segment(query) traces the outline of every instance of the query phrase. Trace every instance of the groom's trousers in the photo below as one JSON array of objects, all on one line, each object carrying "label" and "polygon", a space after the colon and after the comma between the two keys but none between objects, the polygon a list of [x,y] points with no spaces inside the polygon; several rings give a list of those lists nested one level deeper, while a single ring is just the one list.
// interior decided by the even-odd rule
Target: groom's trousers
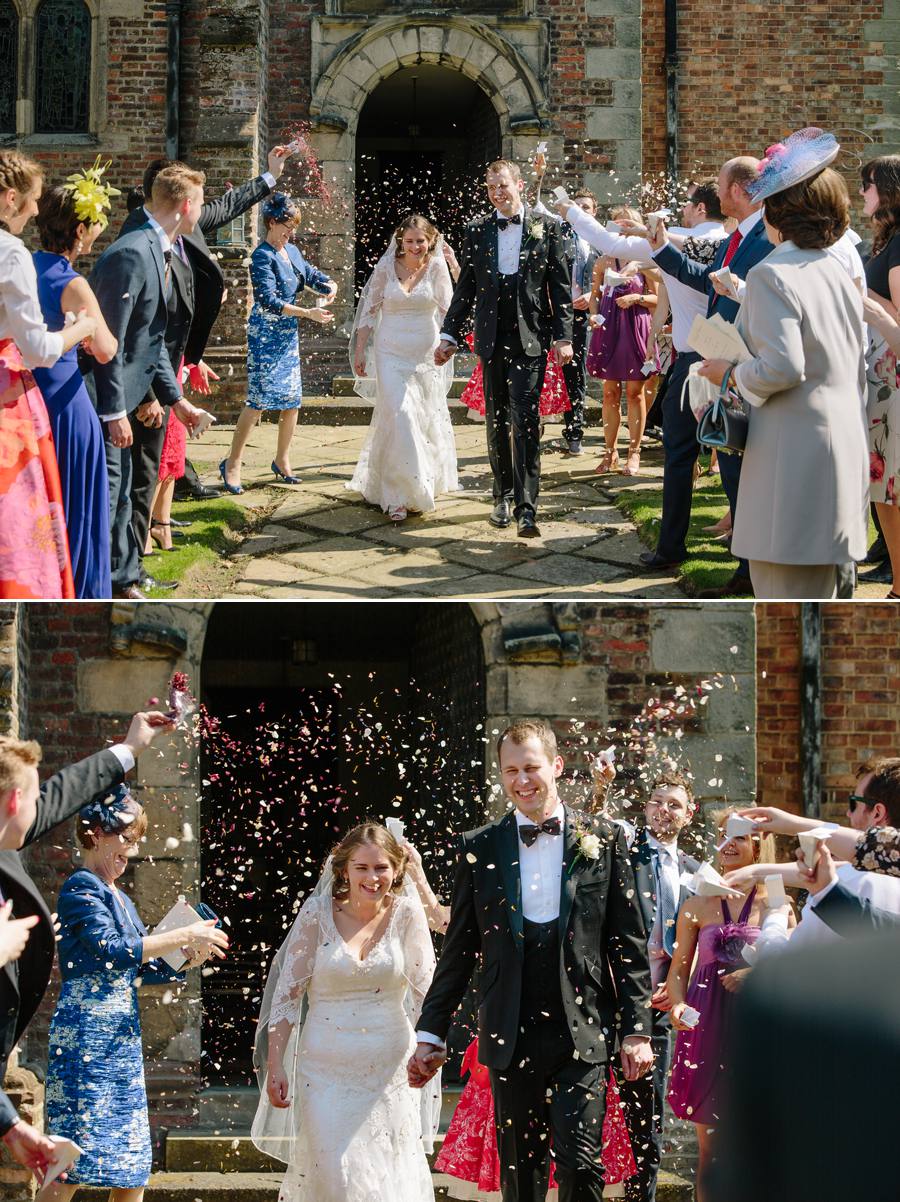
[{"label": "groom's trousers", "polygon": [[559,1184],[559,1202],[601,1202],[604,1184],[601,1163],[602,1136],[608,1064],[593,1065],[576,1058],[569,1028],[564,1021],[525,1022],[507,1070],[490,1069],[494,1099],[503,1202],[545,1202],[549,1175],[549,1156],[551,1145]]}]

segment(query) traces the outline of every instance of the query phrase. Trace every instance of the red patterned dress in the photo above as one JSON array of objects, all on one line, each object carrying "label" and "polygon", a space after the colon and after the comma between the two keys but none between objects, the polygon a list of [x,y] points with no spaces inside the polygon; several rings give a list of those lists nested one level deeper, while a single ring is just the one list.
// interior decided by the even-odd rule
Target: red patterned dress
[{"label": "red patterned dress", "polygon": [[[566,412],[571,406],[562,371],[552,355],[548,355],[544,380],[539,403],[539,413],[541,417]],[[485,412],[482,365],[480,358],[460,398],[464,405],[484,416]],[[465,339],[471,351],[474,343],[473,335],[469,334]]]},{"label": "red patterned dress", "polygon": [[[434,1165],[435,1185],[446,1187],[449,1197],[484,1202],[500,1202],[500,1167],[496,1138],[493,1099],[488,1070],[478,1060],[477,1038],[467,1048],[462,1064],[462,1075],[469,1074],[469,1079],[463,1091]],[[624,1181],[635,1173],[636,1168],[615,1077],[610,1071],[603,1133],[602,1156],[605,1183],[604,1197],[624,1197]],[[558,1194],[554,1165],[551,1159],[548,1202],[553,1202]]]}]

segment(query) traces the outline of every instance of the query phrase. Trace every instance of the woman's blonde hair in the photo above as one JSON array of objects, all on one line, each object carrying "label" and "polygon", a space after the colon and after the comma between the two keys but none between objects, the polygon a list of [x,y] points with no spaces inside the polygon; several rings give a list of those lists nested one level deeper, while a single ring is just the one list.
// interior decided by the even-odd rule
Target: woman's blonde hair
[{"label": "woman's blonde hair", "polygon": [[[17,151],[0,151],[0,191],[14,189],[24,197],[30,192],[36,183],[43,179],[43,169],[39,163]],[[0,227],[7,228],[4,222],[0,221]]]},{"label": "woman's blonde hair", "polygon": [[426,218],[419,214],[411,214],[401,221],[394,231],[395,248],[395,256],[399,258],[403,253],[403,236],[407,230],[414,229],[422,231],[428,239],[428,255],[432,255],[441,232]]},{"label": "woman's blonde hair", "polygon": [[619,205],[614,207],[610,211],[610,216],[613,221],[617,221],[621,219],[629,220],[637,224],[641,224],[643,220],[641,213],[634,207],[626,205]]},{"label": "woman's blonde hair", "polygon": [[391,892],[398,893],[402,890],[408,859],[408,855],[387,828],[376,822],[366,821],[348,831],[331,852],[333,877],[332,893],[335,898],[347,895],[349,885],[347,868],[354,851],[365,845],[374,845],[383,851],[394,873]]},{"label": "woman's blonde hair", "polygon": [[[776,849],[775,840],[773,834],[756,831],[750,836],[755,850],[754,859],[756,863],[776,863]],[[709,819],[717,831],[723,828],[728,817],[739,812],[742,807],[734,806],[717,808],[709,813]]]}]

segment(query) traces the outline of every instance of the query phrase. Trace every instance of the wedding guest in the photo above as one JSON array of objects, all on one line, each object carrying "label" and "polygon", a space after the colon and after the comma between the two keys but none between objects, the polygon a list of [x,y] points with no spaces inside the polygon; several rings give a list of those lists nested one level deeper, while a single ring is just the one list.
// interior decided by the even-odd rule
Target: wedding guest
[{"label": "wedding guest", "polygon": [[349,346],[356,391],[373,402],[372,418],[349,489],[358,492],[399,523],[411,512],[434,511],[436,495],[458,489],[455,440],[446,400],[453,377],[452,366],[436,366],[433,357],[453,291],[451,267],[459,274],[454,254],[447,260],[439,231],[424,216],[413,213],[400,222],[360,297]]},{"label": "wedding guest", "polygon": [[[51,975],[55,952],[55,931],[50,912],[23,865],[17,851],[33,843],[70,816],[99,791],[113,788],[134,765],[137,757],[161,733],[173,731],[174,724],[163,713],[135,713],[124,740],[61,771],[39,786],[37,766],[42,756],[39,744],[6,737],[0,738],[0,896],[12,900],[19,918],[38,917],[19,963],[10,964],[0,976],[0,1080],[11,1052],[40,1005]],[[0,1090],[0,1137],[12,1159],[40,1175],[54,1152],[52,1142],[20,1118],[7,1095]]]},{"label": "wedding guest", "polygon": [[[766,235],[760,212],[761,202],[749,196],[748,187],[758,176],[759,161],[748,155],[727,160],[720,171],[717,183],[719,203],[723,215],[738,221],[729,238],[721,243],[711,263],[701,265],[669,244],[664,222],[659,223],[655,237],[650,240],[656,265],[668,276],[673,276],[707,296],[706,317],[718,315],[725,321],[734,322],[739,312],[738,302],[716,290],[711,279],[711,272],[727,267],[741,280],[772,251],[772,246]],[[686,404],[682,417],[666,446],[663,511],[656,551],[642,554],[641,561],[648,568],[666,567],[683,561],[687,554],[685,542],[690,520],[693,486],[693,470],[699,451],[696,435],[696,420]],[[741,455],[725,454],[719,458],[720,473],[734,522],[741,468]],[[710,596],[728,595],[747,596],[753,592],[746,561],[739,558],[734,577],[720,590],[710,591]],[[700,356],[692,350],[683,370],[700,360]]]},{"label": "wedding guest", "polygon": [[118,238],[100,256],[89,278],[106,321],[117,342],[116,353],[107,365],[97,364],[87,379],[88,389],[94,397],[104,430],[110,492],[111,574],[114,595],[140,600],[144,597],[138,584],[142,577],[141,556],[132,521],[133,427],[139,407],[147,424],[161,424],[162,416],[145,408],[145,398],[151,386],[158,401],[172,407],[190,427],[198,423],[201,413],[183,398],[166,345],[169,298],[173,295],[172,240],[179,230],[193,229],[203,203],[204,175],[176,165],[160,173],[153,184],[153,217],[137,229]]},{"label": "wedding guest", "polygon": [[868,298],[883,311],[879,314],[869,305],[866,311],[870,330],[875,331],[867,352],[869,479],[870,497],[876,508],[879,524],[891,564],[892,585],[887,597],[898,600],[900,581],[900,411],[900,379],[897,368],[900,339],[895,331],[900,307],[900,155],[886,155],[874,159],[862,167],[862,191],[865,215],[871,219],[873,230],[872,254],[865,266]]},{"label": "wedding guest", "polygon": [[230,451],[218,468],[227,492],[241,494],[240,474],[243,450],[263,410],[279,413],[276,454],[270,467],[277,480],[289,485],[300,483],[290,465],[290,448],[302,399],[302,373],[298,339],[298,317],[326,326],[334,321],[334,315],[325,308],[300,306],[296,299],[305,287],[331,302],[338,288],[324,272],[308,263],[292,241],[301,222],[300,208],[287,194],[274,192],[261,208],[267,234],[252,253],[250,271],[254,300],[248,323],[248,398],[236,425]]},{"label": "wedding guest", "polygon": [[49,367],[79,342],[96,334],[96,319],[80,311],[74,323],[59,332],[49,332],[40,312],[34,263],[20,237],[29,220],[37,213],[43,182],[41,166],[18,152],[0,150],[0,391],[5,399],[0,411],[0,446],[5,467],[0,475],[0,597],[12,599],[73,598],[75,593],[66,534],[63,496],[48,413],[31,371],[37,367]]},{"label": "wedding guest", "polygon": [[[109,486],[102,426],[85,387],[74,346],[52,366],[35,368],[35,379],[47,406],[59,468],[76,596],[82,599],[111,598],[109,508]],[[42,249],[34,253],[39,302],[49,330],[63,331],[67,314],[83,310],[96,322],[96,332],[85,349],[99,363],[108,363],[116,351],[116,341],[108,328],[89,282],[74,269],[79,256],[89,254],[97,238],[108,225],[107,210],[118,191],[103,182],[104,169],[97,161],[92,168],[78,173],[65,185],[53,187],[41,197],[36,223]]]},{"label": "wedding guest", "polygon": [[42,1192],[42,1202],[69,1202],[81,1185],[110,1188],[110,1202],[141,1202],[151,1169],[152,1157],[137,990],[139,985],[184,982],[185,972],[174,972],[162,957],[182,949],[188,957],[186,967],[196,967],[211,955],[224,959],[229,940],[214,919],[150,936],[129,896],[117,885],[147,830],[147,815],[122,783],[108,792],[104,790],[79,811],[77,833],[83,864],[64,881],[57,905],[62,986],[49,1031],[46,1088],[47,1129],[78,1144],[82,1151],[63,1183],[56,1182]]},{"label": "wedding guest", "polygon": [[890,930],[900,930],[900,914],[878,907],[869,899],[853,893],[841,882],[834,859],[828,846],[823,844],[818,850],[813,868],[809,867],[802,852],[798,853],[799,869],[817,916],[837,934],[845,939],[856,937],[862,934]]},{"label": "wedding guest", "polygon": [[271,968],[262,1003],[254,1058],[262,1094],[251,1134],[257,1146],[288,1165],[280,1195],[282,1202],[365,1202],[374,1197],[400,1202],[423,1202],[435,1196],[423,1141],[431,1142],[438,1116],[430,1102],[427,1126],[418,1098],[406,1085],[405,1062],[415,1046],[413,1022],[434,972],[435,959],[426,918],[414,888],[405,888],[406,855],[386,828],[368,821],[350,830],[335,848],[314,893],[307,898]]},{"label": "wedding guest", "polygon": [[[587,358],[587,373],[603,381],[603,415],[605,452],[596,470],[601,473],[618,471],[619,458],[617,445],[621,414],[621,392],[624,385],[626,395],[629,447],[623,475],[637,475],[640,464],[640,449],[646,415],[646,376],[643,370],[647,355],[652,312],[657,302],[658,282],[653,269],[641,269],[638,263],[605,256],[597,259],[593,271],[589,311],[594,327]],[[625,218],[640,220],[640,213],[625,206],[619,206],[610,211],[613,221]],[[607,271],[620,278],[611,286],[607,285]]]},{"label": "wedding guest", "polygon": [[868,461],[862,405],[864,386],[862,300],[847,273],[827,250],[849,227],[849,197],[842,177],[827,166],[840,150],[833,136],[816,130],[793,133],[783,146],[773,147],[756,180],[747,185],[747,195],[756,203],[765,201],[764,219],[767,241],[775,248],[750,276],[736,325],[752,357],[736,366],[717,359],[704,364],[700,373],[717,385],[729,374],[751,410],[732,539],[734,553],[749,560],[755,595],[764,598],[830,598],[837,595],[838,566],[865,557]]},{"label": "wedding guest", "polygon": [[[740,903],[721,896],[695,896],[681,907],[672,959],[666,982],[672,1026],[678,1031],[668,1096],[674,1114],[695,1124],[699,1150],[696,1191],[698,1202],[707,1202],[703,1182],[712,1157],[715,1131],[722,1115],[722,1090],[728,1069],[723,1057],[731,1034],[735,996],[749,970],[743,958],[743,948],[755,942],[766,909],[764,884],[741,890],[740,910],[735,920],[731,909]],[[730,809],[710,815],[719,839],[723,841],[717,852],[717,867],[724,873],[750,864],[774,861],[772,838],[759,834],[726,837],[726,818],[736,810]],[[695,1023],[687,1022],[689,1008],[700,1013]]]}]

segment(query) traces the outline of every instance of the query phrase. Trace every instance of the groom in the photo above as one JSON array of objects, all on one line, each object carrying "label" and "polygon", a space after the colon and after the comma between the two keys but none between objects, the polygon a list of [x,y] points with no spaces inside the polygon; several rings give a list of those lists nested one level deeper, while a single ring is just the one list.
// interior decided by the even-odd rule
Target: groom
[{"label": "groom", "polygon": [[648,941],[623,830],[603,818],[574,812],[560,802],[556,784],[564,768],[553,731],[542,720],[517,721],[501,734],[497,747],[504,792],[516,808],[499,821],[463,835],[445,944],[420,1016],[417,1048],[407,1067],[411,1086],[422,1087],[446,1058],[446,1038],[453,1014],[467,989],[478,956],[481,963],[478,1021],[478,1058],[489,1068],[494,1098],[503,1202],[542,1202],[546,1198],[550,1142],[556,1164],[560,1202],[600,1202],[603,1191],[601,1153],[606,1081],[614,1044],[621,1035],[621,1060],[625,1078],[632,1081],[652,1068]]},{"label": "groom", "polygon": [[482,362],[489,457],[494,479],[491,524],[504,529],[515,515],[520,537],[538,537],[536,510],[540,479],[540,431],[539,402],[551,341],[561,367],[572,360],[571,266],[560,225],[523,204],[523,181],[517,164],[499,159],[487,166],[486,187],[494,212],[467,225],[462,251],[461,271],[434,356],[436,365],[446,364],[458,348],[462,327],[475,306],[474,350]]}]

